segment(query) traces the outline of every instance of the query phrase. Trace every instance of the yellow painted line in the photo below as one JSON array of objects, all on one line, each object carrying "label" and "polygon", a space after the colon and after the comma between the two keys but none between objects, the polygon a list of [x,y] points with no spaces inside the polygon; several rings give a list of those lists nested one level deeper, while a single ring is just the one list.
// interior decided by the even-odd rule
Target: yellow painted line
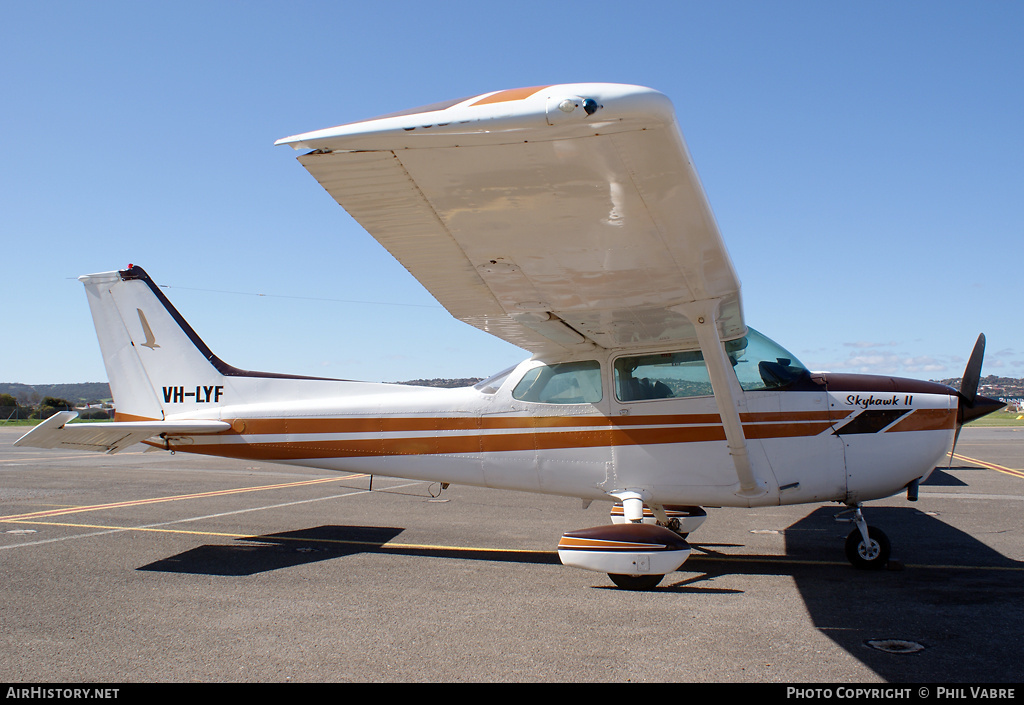
[{"label": "yellow painted line", "polygon": [[[0,459],[0,463],[16,463],[30,461],[50,461],[80,459],[87,459],[95,456],[95,452],[84,451],[73,456],[34,455],[30,456],[21,456],[5,459]],[[132,455],[140,455],[146,451],[137,451],[135,452],[123,452],[118,454],[119,456]]]},{"label": "yellow painted line", "polygon": [[53,526],[59,527],[101,530],[182,534],[204,536],[210,536],[239,539],[252,538],[251,534],[239,534],[204,531],[195,531],[150,527],[131,527],[60,522],[52,522],[27,519],[23,520],[9,520],[3,518],[10,523],[30,525]]},{"label": "yellow painted line", "polygon": [[953,458],[975,464],[988,469],[992,469],[1019,478],[1024,478],[1024,471],[1009,468],[993,463],[957,454],[946,453]]},{"label": "yellow painted line", "polygon": [[384,549],[423,550],[459,552],[506,553],[557,555],[557,551],[529,549],[514,549],[402,543],[390,542],[380,544],[372,541],[260,535],[174,529],[159,527],[131,527],[62,522],[50,522],[31,519],[12,519],[4,517],[0,519],[9,523],[111,531],[164,533],[229,538],[264,543],[291,542],[365,546],[371,546]]},{"label": "yellow painted line", "polygon": [[[370,541],[279,536],[267,536],[206,531],[195,531],[154,527],[134,527],[26,520],[11,521],[11,523],[113,531],[159,533],[215,537],[270,544],[286,542],[328,544],[355,546],[368,546],[379,551],[395,550],[448,552],[453,553],[480,553],[538,555],[557,556],[557,551],[532,549],[482,547],[387,542],[382,544]],[[676,573],[688,572],[686,566],[704,563],[766,564],[771,565],[848,567],[848,563],[843,561],[800,559],[793,559],[782,556],[718,555],[694,554]],[[1002,572],[1024,572],[1024,565],[1010,566],[950,565],[932,564],[906,564],[903,569],[997,571]]]},{"label": "yellow painted line", "polygon": [[138,506],[174,501],[222,496],[251,492],[299,487],[320,484],[364,477],[363,473],[296,482],[231,489],[172,496],[133,500],[96,505],[90,505],[40,511],[17,515],[0,516],[0,522],[15,522],[99,510]]}]

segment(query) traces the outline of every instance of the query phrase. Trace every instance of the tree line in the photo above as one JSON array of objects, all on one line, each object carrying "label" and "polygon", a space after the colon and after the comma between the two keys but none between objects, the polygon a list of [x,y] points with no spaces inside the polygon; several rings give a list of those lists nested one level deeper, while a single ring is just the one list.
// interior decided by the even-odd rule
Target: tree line
[{"label": "tree line", "polygon": [[[63,397],[45,396],[36,404],[22,405],[16,397],[8,393],[0,393],[0,421],[20,419],[46,419],[58,412],[75,410],[76,405]],[[90,419],[103,419],[112,418],[109,411],[99,408],[91,408],[79,412],[79,418]]]}]

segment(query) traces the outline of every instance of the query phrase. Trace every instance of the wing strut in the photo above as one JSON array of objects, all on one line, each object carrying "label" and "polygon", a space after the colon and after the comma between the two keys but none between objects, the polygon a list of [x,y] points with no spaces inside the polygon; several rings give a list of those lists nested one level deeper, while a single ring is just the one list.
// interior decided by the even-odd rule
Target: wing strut
[{"label": "wing strut", "polygon": [[707,368],[725,433],[729,452],[733,459],[739,482],[738,496],[755,497],[767,492],[767,485],[754,476],[736,401],[742,394],[719,335],[718,316],[720,299],[706,299],[672,307],[686,316],[694,326]]}]

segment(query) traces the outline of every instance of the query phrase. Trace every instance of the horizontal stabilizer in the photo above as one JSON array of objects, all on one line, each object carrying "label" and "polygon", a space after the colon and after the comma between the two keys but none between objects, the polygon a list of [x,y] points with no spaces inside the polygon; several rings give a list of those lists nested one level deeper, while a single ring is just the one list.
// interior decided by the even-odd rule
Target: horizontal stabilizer
[{"label": "horizontal stabilizer", "polygon": [[113,454],[134,444],[155,436],[184,436],[216,433],[230,429],[230,423],[213,420],[118,422],[107,423],[103,422],[68,425],[70,421],[78,416],[77,412],[67,411],[57,413],[17,440],[13,445],[43,448],[58,448],[97,451]]}]

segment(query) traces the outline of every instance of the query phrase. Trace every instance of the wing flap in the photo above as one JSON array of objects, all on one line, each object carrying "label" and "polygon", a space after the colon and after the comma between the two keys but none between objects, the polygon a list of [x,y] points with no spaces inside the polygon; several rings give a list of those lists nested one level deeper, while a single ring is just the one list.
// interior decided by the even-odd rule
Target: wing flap
[{"label": "wing flap", "polygon": [[160,435],[181,436],[215,433],[231,429],[229,423],[213,420],[204,420],[177,422],[159,421],[67,424],[79,415],[71,411],[57,413],[14,442],[15,446],[85,450],[103,452],[112,454],[146,439]]}]

